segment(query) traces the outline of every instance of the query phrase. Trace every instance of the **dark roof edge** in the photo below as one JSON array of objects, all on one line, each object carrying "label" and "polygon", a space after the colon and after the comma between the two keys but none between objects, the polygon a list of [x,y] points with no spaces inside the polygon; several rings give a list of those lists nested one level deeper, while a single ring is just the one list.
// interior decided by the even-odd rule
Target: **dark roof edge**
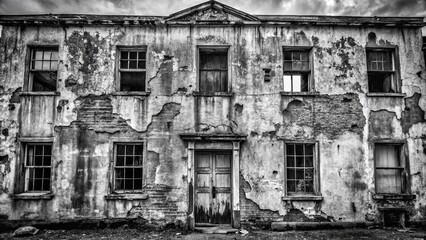
[{"label": "dark roof edge", "polygon": [[[337,16],[315,15],[254,15],[260,20],[256,21],[244,21],[240,22],[218,21],[214,22],[206,21],[179,21],[180,24],[202,25],[208,23],[213,23],[217,25],[248,24],[270,24],[275,25],[279,24],[326,25],[348,25],[355,26],[359,25],[378,26],[400,27],[404,26],[409,27],[422,27],[426,25],[423,17],[382,17],[378,16],[374,17],[354,16]],[[164,24],[171,23],[173,24],[177,22],[167,20],[168,17],[160,16],[124,15],[105,15],[83,14],[42,14],[38,15],[0,15],[0,25],[80,25],[84,24],[93,25],[138,25],[142,23],[159,23]]]}]

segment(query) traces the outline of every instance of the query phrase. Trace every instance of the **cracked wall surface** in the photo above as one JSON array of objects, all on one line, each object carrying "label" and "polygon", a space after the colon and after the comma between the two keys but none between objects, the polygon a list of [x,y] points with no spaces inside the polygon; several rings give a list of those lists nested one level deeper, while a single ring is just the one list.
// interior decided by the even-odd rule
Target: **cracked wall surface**
[{"label": "cracked wall surface", "polygon": [[[405,203],[413,220],[424,219],[426,202],[426,138],[425,107],[426,77],[419,30],[412,28],[385,28],[322,26],[221,26],[199,27],[185,26],[175,27],[162,24],[152,24],[148,26],[66,26],[62,27],[40,26],[3,26],[1,38],[0,113],[0,210],[2,218],[17,219],[117,218],[142,218],[159,222],[186,222],[189,210],[188,158],[187,145],[178,134],[235,134],[248,136],[241,144],[240,159],[240,180],[241,222],[297,221],[373,221],[379,219],[378,202],[371,197],[375,191],[373,142],[382,139],[404,141],[410,179],[410,192],[416,195],[416,200]],[[22,156],[19,138],[53,138],[52,191],[55,196],[50,200],[28,200],[12,199],[20,180],[16,175]],[[316,142],[319,147],[319,186],[323,201],[303,201],[283,200],[286,173],[284,167],[284,143],[289,140],[302,142],[307,140]],[[145,177],[145,199],[107,199],[111,192],[111,172],[113,141],[130,140],[146,142]],[[368,89],[365,46],[372,41],[371,32],[375,33],[374,44],[398,46],[400,67],[402,97],[372,97],[367,95]],[[28,95],[25,60],[29,51],[28,45],[59,45],[58,95]],[[197,47],[201,45],[215,46],[222,45],[229,46],[229,88],[232,94],[217,96],[195,94],[198,89]],[[310,96],[282,95],[283,85],[282,46],[312,46],[314,94]],[[147,46],[147,95],[116,95],[116,72],[117,46],[137,46]],[[271,69],[270,82],[263,79],[265,66]]]}]

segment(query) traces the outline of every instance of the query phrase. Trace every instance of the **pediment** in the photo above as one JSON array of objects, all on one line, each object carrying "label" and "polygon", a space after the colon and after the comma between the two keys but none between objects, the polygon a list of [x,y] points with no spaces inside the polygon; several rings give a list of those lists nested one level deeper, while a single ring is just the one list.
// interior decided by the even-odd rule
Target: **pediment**
[{"label": "pediment", "polygon": [[168,21],[230,21],[259,21],[259,19],[254,16],[236,9],[216,1],[212,0],[212,1],[205,2],[200,4],[183,10],[170,15],[165,19]]}]

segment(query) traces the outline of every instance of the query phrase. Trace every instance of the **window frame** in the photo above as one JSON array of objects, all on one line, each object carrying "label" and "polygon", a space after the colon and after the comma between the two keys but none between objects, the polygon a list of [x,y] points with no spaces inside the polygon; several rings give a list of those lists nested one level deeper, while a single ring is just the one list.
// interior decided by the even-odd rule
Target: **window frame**
[{"label": "window frame", "polygon": [[[59,45],[28,45],[27,48],[27,52],[25,61],[26,65],[25,70],[25,76],[24,76],[26,80],[24,84],[24,87],[25,91],[30,92],[43,94],[57,92],[58,90],[59,69],[60,67],[60,52]],[[54,71],[46,70],[32,70],[33,55],[35,51],[40,51],[40,50],[44,51],[51,50],[56,50],[58,54],[58,59],[57,64],[55,86],[55,90],[47,91],[34,91],[33,88],[33,84],[34,72],[52,72]]]},{"label": "window frame", "polygon": [[[211,93],[228,93],[232,92],[231,85],[231,69],[230,62],[231,46],[229,45],[197,45],[197,55],[196,59],[197,73],[197,88],[200,93],[208,94]],[[219,52],[224,52],[226,51],[227,62],[226,66],[228,66],[226,70],[227,74],[226,91],[213,91],[209,92],[205,91],[201,91],[201,53],[204,51],[215,51],[215,50]]]},{"label": "window frame", "polygon": [[[147,158],[146,149],[147,145],[145,140],[123,139],[115,139],[112,141],[111,152],[110,175],[110,193],[113,194],[123,195],[123,194],[127,195],[146,193],[146,172],[147,174],[146,165],[146,156]],[[115,168],[116,170],[117,150],[117,145],[142,145],[142,167],[141,165],[142,171],[142,188],[137,190],[116,189],[116,179],[115,174],[116,176]]]},{"label": "window frame", "polygon": [[[313,63],[314,59],[313,54],[313,47],[311,46],[283,46],[282,49],[282,65],[283,73],[282,80],[283,88],[283,93],[297,94],[304,93],[311,93],[315,91],[314,84],[314,67]],[[302,71],[294,70],[286,70],[285,67],[285,61],[286,61],[284,57],[285,52],[307,52],[308,54],[309,65],[309,70]],[[288,73],[292,73],[294,74],[298,73],[303,74],[307,74],[307,79],[308,83],[307,84],[308,90],[306,91],[293,91],[293,78],[292,81],[291,92],[284,90],[285,89],[284,76],[288,74]]]},{"label": "window frame", "polygon": [[[401,93],[401,86],[400,71],[399,50],[397,46],[383,46],[375,47],[367,46],[365,49],[366,58],[367,84],[367,93],[374,94],[396,94]],[[387,71],[369,70],[369,64],[368,57],[370,52],[390,52],[392,63],[391,68],[392,66],[392,71]],[[379,91],[380,92],[374,91],[374,92],[370,90],[370,81],[369,74],[372,73],[392,73],[391,80],[391,90],[394,90],[389,92]]]},{"label": "window frame", "polygon": [[[14,190],[14,198],[19,199],[51,199],[53,196],[53,173],[55,161],[55,149],[54,151],[55,144],[52,137],[47,137],[34,138],[26,137],[20,137],[19,140],[19,149],[17,149],[19,153],[19,158],[16,162],[16,171],[15,180],[16,182]],[[27,170],[26,166],[27,162],[27,145],[51,145],[51,163],[50,167],[51,171],[50,178],[49,191],[27,191]]]},{"label": "window frame", "polygon": [[[319,160],[320,162],[319,155],[319,145],[318,141],[301,141],[285,140],[284,143],[284,182],[284,193],[283,200],[322,200],[320,189],[320,167]],[[314,193],[297,194],[289,193],[287,183],[288,178],[287,175],[287,146],[291,144],[304,144],[302,145],[312,144],[313,146],[313,187]]]},{"label": "window frame", "polygon": [[[407,193],[408,185],[408,175],[407,171],[406,162],[403,152],[405,143],[401,141],[375,141],[373,146],[374,146],[373,152],[374,158],[374,180],[375,194],[380,195],[402,195]],[[401,170],[400,174],[401,182],[401,188],[399,193],[392,193],[378,192],[377,189],[378,189],[377,184],[378,186],[377,179],[377,153],[376,149],[377,145],[391,146],[398,147],[398,155],[397,155],[399,163],[399,167],[395,167],[395,168],[392,167],[388,168],[384,167],[380,167],[380,169],[399,169]],[[403,174],[404,170],[406,174],[404,178]]]},{"label": "window frame", "polygon": [[[133,94],[137,95],[140,94],[144,95],[147,91],[148,75],[148,46],[146,45],[134,45],[132,46],[117,46],[116,49],[116,57],[115,66],[116,72],[115,70],[116,80],[116,91],[119,93],[126,93]],[[145,52],[145,68],[144,70],[138,69],[132,70],[134,69],[128,69],[122,70],[121,67],[121,52],[124,51],[132,51],[130,50],[141,51]],[[145,76],[144,89],[142,90],[121,91],[121,72],[145,72]]]}]

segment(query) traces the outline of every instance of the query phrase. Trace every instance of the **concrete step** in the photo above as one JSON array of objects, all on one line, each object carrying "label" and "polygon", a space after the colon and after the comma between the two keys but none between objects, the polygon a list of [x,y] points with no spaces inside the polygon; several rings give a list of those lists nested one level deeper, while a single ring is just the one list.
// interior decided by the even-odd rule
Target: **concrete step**
[{"label": "concrete step", "polygon": [[238,229],[230,227],[220,226],[216,226],[214,227],[195,227],[195,230],[203,233],[210,234],[234,234],[240,231]]}]

